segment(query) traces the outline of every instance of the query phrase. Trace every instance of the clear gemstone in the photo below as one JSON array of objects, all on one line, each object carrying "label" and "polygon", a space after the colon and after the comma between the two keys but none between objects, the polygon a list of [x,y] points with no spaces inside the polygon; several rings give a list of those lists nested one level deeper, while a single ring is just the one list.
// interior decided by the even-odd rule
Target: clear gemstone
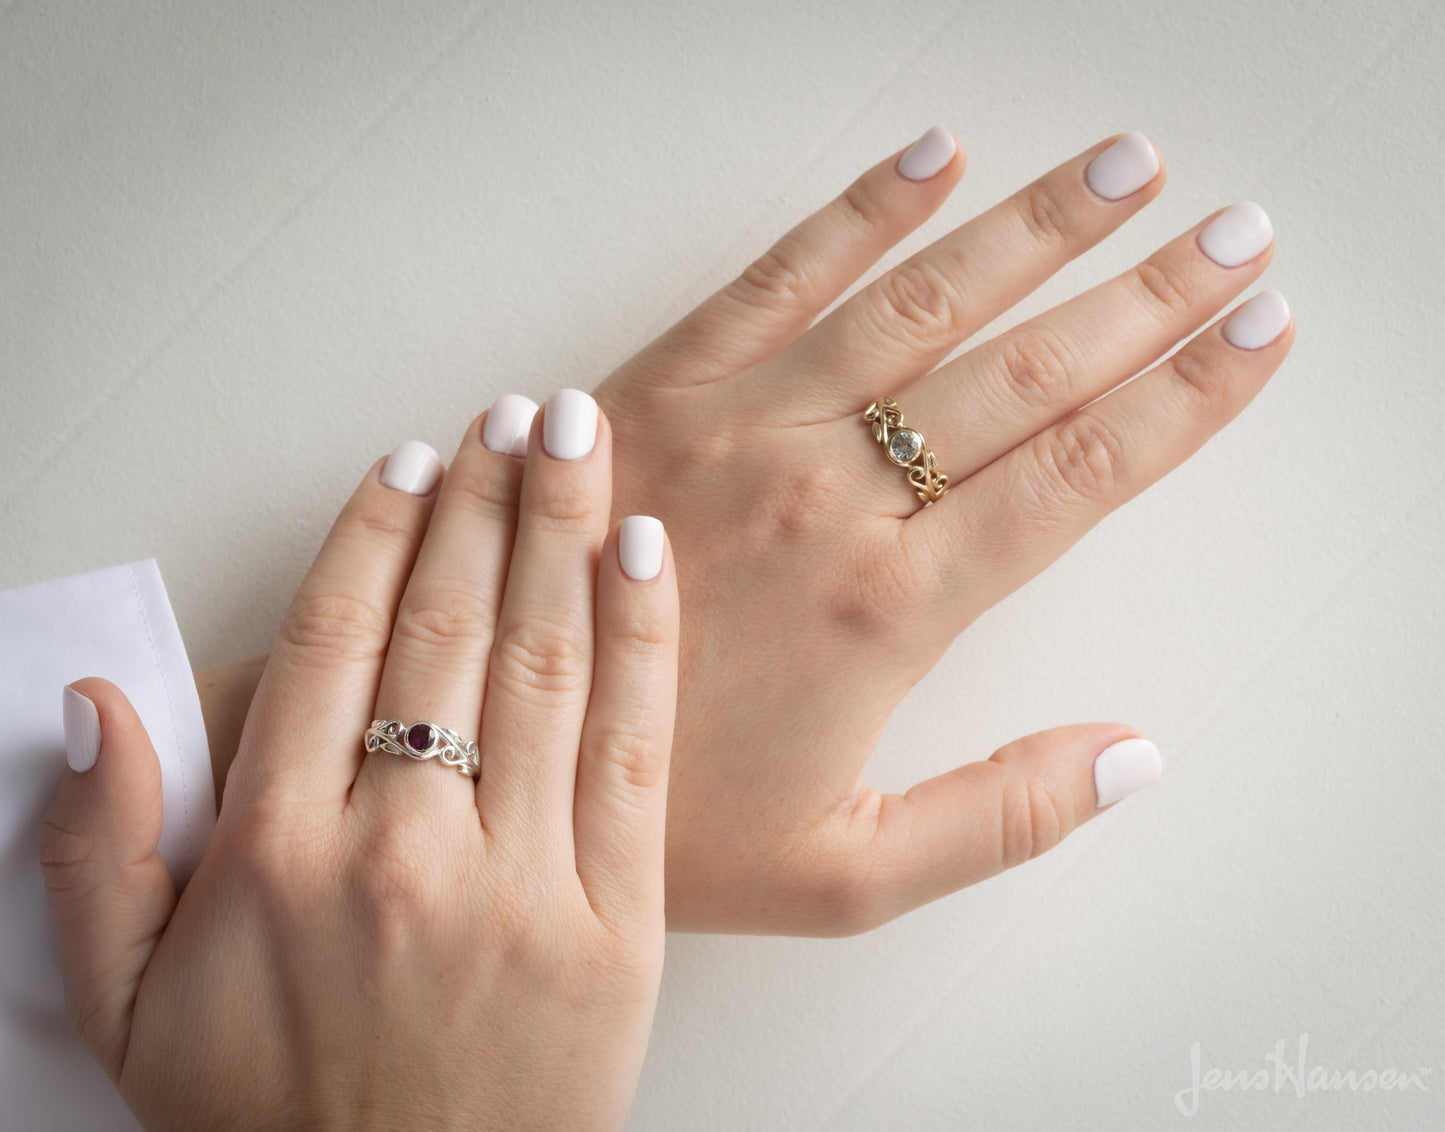
[{"label": "clear gemstone", "polygon": [[890,438],[888,448],[890,458],[899,465],[908,465],[923,451],[923,437],[913,429],[903,428],[894,432]]},{"label": "clear gemstone", "polygon": [[416,723],[407,732],[407,743],[412,750],[419,753],[425,751],[431,746],[433,738],[433,731],[426,723]]}]

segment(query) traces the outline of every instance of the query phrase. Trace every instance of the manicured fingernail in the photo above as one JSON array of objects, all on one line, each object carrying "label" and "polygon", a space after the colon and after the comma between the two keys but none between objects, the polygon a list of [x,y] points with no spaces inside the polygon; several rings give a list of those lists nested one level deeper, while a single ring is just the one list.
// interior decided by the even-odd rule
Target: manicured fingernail
[{"label": "manicured fingernail", "polygon": [[1142,133],[1131,132],[1124,135],[1091,162],[1084,173],[1091,191],[1108,200],[1118,200],[1128,196],[1140,189],[1157,175],[1160,165],[1156,150]]},{"label": "manicured fingernail", "polygon": [[98,759],[101,737],[98,713],[92,701],[67,685],[63,690],[63,722],[67,762],[71,769],[77,772],[85,772],[92,768]]},{"label": "manicured fingernail", "polygon": [[405,441],[389,456],[380,476],[380,482],[385,486],[415,495],[428,495],[436,485],[442,471],[442,463],[436,451],[422,441]]},{"label": "manicured fingernail", "polygon": [[1290,318],[1290,308],[1279,291],[1269,290],[1255,296],[1237,309],[1223,325],[1223,336],[1235,347],[1245,350],[1255,350],[1273,342],[1285,328]]},{"label": "manicured fingernail", "polygon": [[1158,748],[1145,738],[1132,738],[1115,743],[1099,754],[1093,764],[1098,808],[1114,803],[1156,781],[1162,773],[1162,764]]},{"label": "manicured fingernail", "polygon": [[927,180],[939,173],[953,158],[957,149],[956,141],[950,132],[940,126],[933,126],[920,137],[899,159],[896,167],[899,174],[909,180],[917,182]]},{"label": "manicured fingernail", "polygon": [[487,415],[482,432],[482,441],[485,447],[492,451],[519,457],[525,457],[532,420],[540,407],[526,396],[507,394],[498,399]]},{"label": "manicured fingernail", "polygon": [[635,581],[650,581],[661,571],[664,546],[664,528],[660,520],[650,516],[634,515],[624,519],[620,526],[618,548],[620,566],[626,575]]},{"label": "manicured fingernail", "polygon": [[559,390],[548,399],[543,426],[543,441],[545,451],[554,458],[569,460],[585,457],[592,451],[596,438],[598,419],[598,406],[594,399],[580,390],[567,388]]},{"label": "manicured fingernail", "polygon": [[1213,261],[1223,267],[1235,267],[1252,260],[1269,246],[1273,238],[1272,225],[1266,213],[1257,203],[1241,202],[1230,207],[1221,214],[1198,235],[1200,249]]}]

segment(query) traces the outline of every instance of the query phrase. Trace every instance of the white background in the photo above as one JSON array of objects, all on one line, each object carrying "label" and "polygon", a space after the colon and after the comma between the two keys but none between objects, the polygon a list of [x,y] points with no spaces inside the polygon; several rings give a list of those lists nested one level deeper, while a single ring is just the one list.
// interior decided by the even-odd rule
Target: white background
[{"label": "white background", "polygon": [[[263,650],[330,517],[374,458],[414,435],[449,453],[463,424],[501,393],[593,384],[856,174],[938,121],[970,149],[968,177],[910,251],[1110,132],[1144,130],[1171,171],[1163,197],[1008,317],[1009,323],[1123,269],[1213,209],[1249,197],[1273,216],[1278,254],[1263,283],[1285,292],[1300,325],[1293,356],[1248,411],[1183,468],[1099,527],[1054,567],[973,627],[898,711],[874,762],[874,784],[897,789],[1042,727],[1091,718],[1135,723],[1163,749],[1165,778],[1036,862],[852,941],[673,936],[653,1043],[630,1123],[634,1129],[1431,1128],[1445,1126],[1445,961],[1442,957],[1445,480],[1440,188],[1445,4],[1089,2],[582,4],[520,0],[333,3],[0,3],[0,587],[156,555],[197,667]],[[1294,1062],[1304,1033],[1312,1066],[1416,1072],[1428,1093],[1206,1093],[1192,1121],[1174,1107],[1198,1041],[1203,1066],[1258,1070],[1280,1040]]]}]

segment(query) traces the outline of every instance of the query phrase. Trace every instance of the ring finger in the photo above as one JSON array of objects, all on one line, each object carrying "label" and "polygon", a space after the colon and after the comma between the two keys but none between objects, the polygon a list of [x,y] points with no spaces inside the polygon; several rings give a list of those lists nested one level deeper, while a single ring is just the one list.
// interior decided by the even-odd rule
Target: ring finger
[{"label": "ring finger", "polygon": [[[506,575],[513,534],[526,439],[536,405],[524,397],[506,396],[467,429],[441,488],[431,521],[403,596],[394,625],[375,706],[376,718],[397,721],[407,728],[422,722],[432,725],[431,742],[441,741],[438,726],[456,733],[464,743],[478,740],[487,663]],[[472,778],[433,758],[432,765],[417,765],[382,748],[367,756],[356,781],[361,795],[406,796],[405,807],[431,814],[444,805],[472,806]],[[425,746],[428,736],[420,727],[405,746]]]}]

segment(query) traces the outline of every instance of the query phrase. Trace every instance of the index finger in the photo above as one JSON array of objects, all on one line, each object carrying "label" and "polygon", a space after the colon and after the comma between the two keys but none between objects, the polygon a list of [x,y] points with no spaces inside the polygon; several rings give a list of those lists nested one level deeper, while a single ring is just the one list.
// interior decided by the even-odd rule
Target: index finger
[{"label": "index finger", "polygon": [[354,780],[363,755],[362,736],[370,722],[393,621],[434,504],[443,466],[435,451],[421,442],[409,441],[372,468],[339,515],[288,610],[255,695],[228,784],[251,798],[264,790],[315,800],[330,798],[340,804]]},{"label": "index finger", "polygon": [[660,926],[663,921],[663,860],[667,779],[676,707],[679,624],[676,572],[661,521],[648,516],[625,517],[605,546],[598,569],[595,672],[579,751],[573,819],[577,873],[594,911],[615,921]]}]

